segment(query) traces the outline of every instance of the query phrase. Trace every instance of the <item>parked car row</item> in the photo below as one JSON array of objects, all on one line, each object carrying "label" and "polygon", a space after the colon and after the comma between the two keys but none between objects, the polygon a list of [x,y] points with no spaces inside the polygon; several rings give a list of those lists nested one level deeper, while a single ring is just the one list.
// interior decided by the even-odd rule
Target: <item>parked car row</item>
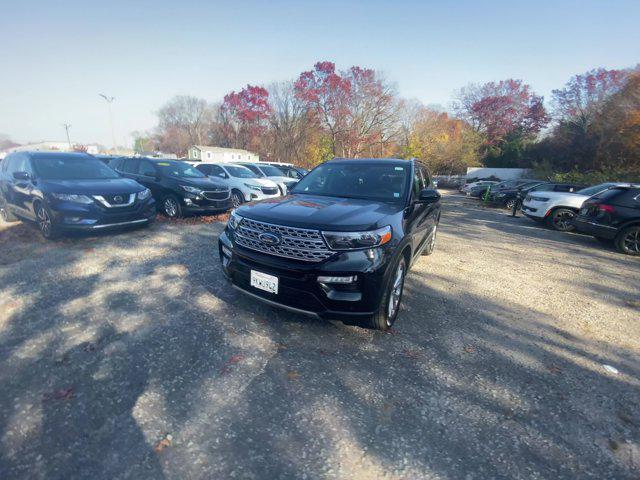
[{"label": "parked car row", "polygon": [[[196,167],[184,161],[139,157],[97,157],[82,153],[38,152],[16,152],[7,156],[0,165],[0,215],[6,220],[20,219],[35,222],[45,238],[55,238],[65,231],[78,230],[100,230],[139,225],[150,225],[155,219],[157,209],[169,217],[177,217],[197,213],[217,214],[226,212],[242,203],[284,195],[299,179],[272,165],[200,164]],[[287,165],[301,178],[302,174],[292,166]]]},{"label": "parked car row", "polygon": [[537,180],[519,179],[496,183],[482,181],[471,183],[460,189],[470,196],[481,197],[495,205],[505,206],[510,209],[520,207],[524,215],[559,231],[571,232],[575,230],[592,235],[602,242],[613,242],[620,252],[631,255],[640,255],[640,185],[635,184],[610,182],[587,187],[578,184],[545,182]]}]

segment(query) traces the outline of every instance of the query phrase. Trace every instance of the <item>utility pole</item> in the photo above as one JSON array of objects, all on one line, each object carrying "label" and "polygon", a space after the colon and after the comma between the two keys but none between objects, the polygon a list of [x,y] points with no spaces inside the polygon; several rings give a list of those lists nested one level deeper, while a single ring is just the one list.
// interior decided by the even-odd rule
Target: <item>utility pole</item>
[{"label": "utility pole", "polygon": [[116,143],[114,124],[113,117],[112,109],[111,105],[116,98],[112,96],[108,96],[104,94],[99,94],[99,96],[103,98],[108,104],[108,108],[110,124],[112,139],[112,144],[114,153],[116,153],[117,148]]},{"label": "utility pole", "polygon": [[71,151],[73,150],[72,145],[70,139],[69,130],[71,126],[71,124],[70,124],[65,123],[61,125],[65,128],[68,143],[69,147],[69,151]]}]

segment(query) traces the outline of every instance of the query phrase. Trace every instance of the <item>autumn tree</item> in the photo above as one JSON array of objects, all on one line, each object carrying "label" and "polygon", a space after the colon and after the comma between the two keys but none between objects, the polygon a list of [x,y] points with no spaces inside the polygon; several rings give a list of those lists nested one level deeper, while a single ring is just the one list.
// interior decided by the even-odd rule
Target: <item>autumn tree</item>
[{"label": "autumn tree", "polygon": [[207,136],[212,119],[212,110],[206,100],[191,96],[176,96],[162,107],[158,112],[159,122],[157,132],[158,142],[165,151],[178,154],[184,154],[191,145],[201,145],[207,143]]},{"label": "autumn tree", "polygon": [[525,84],[520,80],[509,79],[498,82],[491,82],[481,85],[469,85],[459,92],[454,107],[459,116],[467,121],[476,131],[484,136],[483,152],[486,163],[498,166],[517,166],[522,145],[533,140],[549,120],[542,97],[533,93],[529,85]]},{"label": "autumn tree", "polygon": [[219,117],[220,129],[225,146],[236,148],[244,148],[256,151],[260,150],[261,137],[265,134],[267,127],[267,121],[271,112],[271,107],[269,103],[269,92],[263,87],[248,85],[238,92],[233,91],[225,96],[219,111]]}]

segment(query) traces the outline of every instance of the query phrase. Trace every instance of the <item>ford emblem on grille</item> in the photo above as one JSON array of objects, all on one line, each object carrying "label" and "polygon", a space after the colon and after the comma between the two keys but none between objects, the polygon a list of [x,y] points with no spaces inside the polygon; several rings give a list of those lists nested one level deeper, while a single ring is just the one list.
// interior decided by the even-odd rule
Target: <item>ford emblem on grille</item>
[{"label": "ford emblem on grille", "polygon": [[113,199],[114,203],[119,204],[123,203],[124,199],[122,196],[118,195],[117,195],[113,197]]},{"label": "ford emblem on grille", "polygon": [[258,239],[263,243],[267,245],[276,245],[280,244],[281,240],[281,238],[277,235],[273,233],[270,233],[266,232],[268,233],[263,233],[259,235]]}]

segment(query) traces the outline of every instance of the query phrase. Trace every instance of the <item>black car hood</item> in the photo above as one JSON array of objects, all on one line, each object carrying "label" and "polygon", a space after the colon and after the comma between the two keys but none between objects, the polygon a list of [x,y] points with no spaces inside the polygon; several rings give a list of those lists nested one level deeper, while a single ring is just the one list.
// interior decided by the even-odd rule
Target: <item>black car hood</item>
[{"label": "black car hood", "polygon": [[375,229],[392,223],[388,217],[403,212],[403,206],[398,204],[346,198],[294,194],[244,205],[237,209],[238,214],[251,219],[270,223],[304,228],[339,231],[354,231]]},{"label": "black car hood", "polygon": [[125,178],[115,178],[113,179],[79,180],[41,180],[41,186],[42,190],[51,193],[83,194],[88,195],[115,194],[126,194],[135,193],[143,190],[146,188],[134,180]]},{"label": "black car hood", "polygon": [[184,185],[195,187],[205,190],[214,188],[218,189],[223,188],[229,188],[221,181],[216,180],[209,177],[201,178],[189,178],[181,177],[179,178],[173,177],[179,184]]}]

